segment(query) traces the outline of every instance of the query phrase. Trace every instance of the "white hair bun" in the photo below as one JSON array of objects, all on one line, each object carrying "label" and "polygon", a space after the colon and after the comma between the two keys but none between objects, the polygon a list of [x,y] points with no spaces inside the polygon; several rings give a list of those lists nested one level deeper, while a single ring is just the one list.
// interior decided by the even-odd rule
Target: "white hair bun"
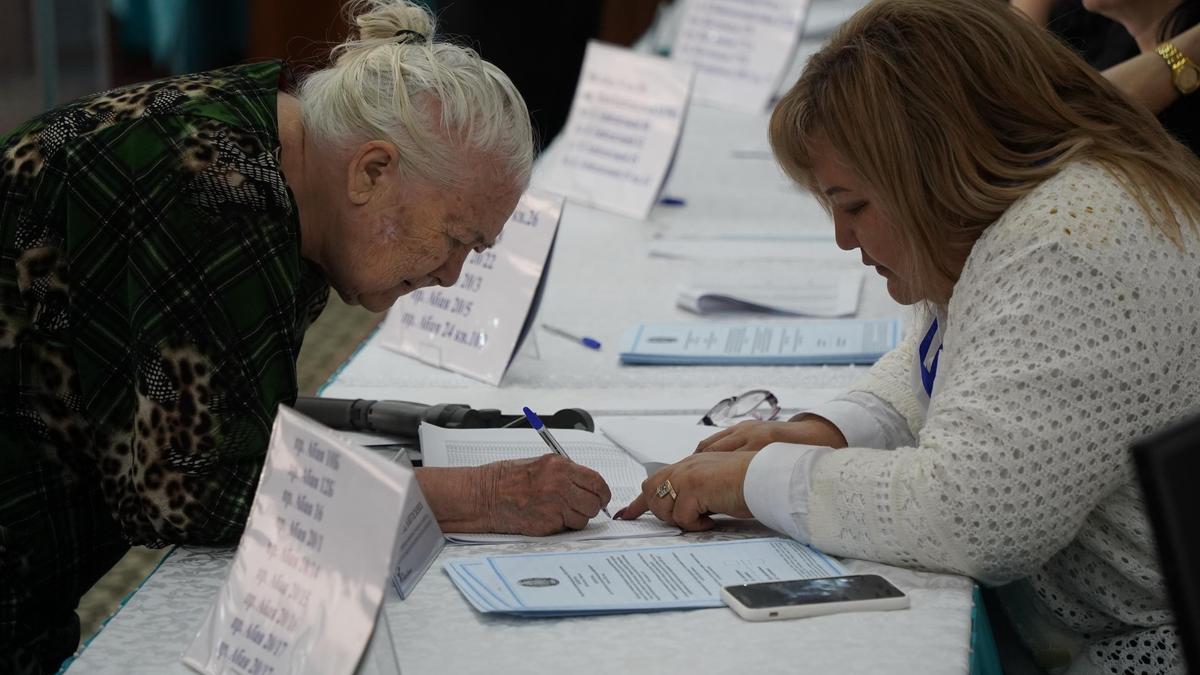
[{"label": "white hair bun", "polygon": [[[528,183],[533,159],[533,137],[525,101],[507,76],[472,50],[449,42],[433,42],[434,19],[427,9],[409,0],[353,0],[347,7],[347,18],[358,27],[358,34],[332,50],[333,64],[306,77],[298,92],[305,128],[316,142],[333,147],[349,147],[368,140],[387,140],[399,151],[398,165],[404,174],[421,177],[443,185],[462,185],[468,176],[493,169],[522,187]],[[480,157],[492,165],[479,169]]]},{"label": "white hair bun", "polygon": [[358,27],[358,40],[365,41],[390,39],[407,31],[415,32],[425,37],[426,41],[432,39],[435,26],[435,21],[428,9],[409,0],[357,0],[348,4],[346,10],[348,20]]}]

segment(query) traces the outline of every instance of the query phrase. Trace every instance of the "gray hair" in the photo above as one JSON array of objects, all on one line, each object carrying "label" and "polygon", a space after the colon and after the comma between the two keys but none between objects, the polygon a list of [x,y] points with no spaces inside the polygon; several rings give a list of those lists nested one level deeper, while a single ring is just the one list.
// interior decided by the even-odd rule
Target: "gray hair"
[{"label": "gray hair", "polygon": [[306,132],[318,143],[336,148],[370,140],[385,140],[397,146],[401,172],[446,185],[464,185],[462,171],[472,153],[479,153],[495,161],[500,174],[523,187],[528,184],[534,155],[533,135],[525,102],[508,77],[469,48],[434,40],[435,20],[428,10],[408,0],[354,0],[346,5],[347,18],[358,27],[357,34],[333,49],[331,66],[307,76],[298,92]]}]

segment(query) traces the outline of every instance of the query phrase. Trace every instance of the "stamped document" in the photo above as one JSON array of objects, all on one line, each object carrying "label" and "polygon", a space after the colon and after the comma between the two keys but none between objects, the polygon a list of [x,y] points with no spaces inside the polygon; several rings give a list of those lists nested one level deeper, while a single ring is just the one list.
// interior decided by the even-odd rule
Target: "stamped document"
[{"label": "stamped document", "polygon": [[353,673],[372,630],[388,577],[402,597],[412,589],[444,545],[439,528],[408,466],[392,463],[368,450],[350,444],[334,432],[282,405],[275,421],[264,466],[247,525],[226,580],[195,638],[183,655],[184,663],[200,672],[215,675],[267,675],[287,673],[345,675]]},{"label": "stamped document", "polygon": [[623,363],[657,365],[809,365],[872,364],[897,345],[901,335],[901,322],[893,319],[863,320],[856,319],[824,320],[798,320],[766,322],[671,322],[639,324],[626,331],[621,343],[620,358]]},{"label": "stamped document", "polygon": [[789,539],[768,538],[679,545],[510,555],[450,561],[445,568],[466,599],[480,612],[497,612],[533,616],[554,616],[716,607],[723,605],[719,595],[722,586],[767,581],[827,577],[846,573],[840,564],[815,550]]},{"label": "stamped document", "polygon": [[[534,458],[547,454],[549,449],[533,429],[446,429],[423,423],[419,430],[424,466],[449,467],[474,466],[502,460]],[[598,472],[606,481],[612,494],[611,507],[618,508],[630,502],[641,493],[641,482],[647,478],[644,467],[603,435],[584,431],[555,429],[553,434],[573,460]],[[680,530],[653,519],[613,520],[601,512],[583,529],[542,537],[484,533],[470,534],[454,533],[445,535],[449,541],[461,543],[498,543],[518,541],[545,542],[659,536],[679,534]]]}]

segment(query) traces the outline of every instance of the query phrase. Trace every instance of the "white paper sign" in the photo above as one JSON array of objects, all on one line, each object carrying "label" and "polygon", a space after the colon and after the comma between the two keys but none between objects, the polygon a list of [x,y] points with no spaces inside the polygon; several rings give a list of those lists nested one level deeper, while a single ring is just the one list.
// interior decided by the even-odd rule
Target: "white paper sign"
[{"label": "white paper sign", "polygon": [[[409,466],[394,464],[368,450],[347,443],[334,432],[282,405],[275,421],[264,466],[247,524],[227,579],[197,635],[182,657],[195,670],[214,675],[351,674],[372,631],[395,552],[406,545],[395,543],[404,522],[412,520],[406,531],[427,530],[432,515]],[[425,569],[440,550],[441,532],[433,521],[437,544],[420,554],[409,554],[404,586],[409,589],[421,575],[411,569]]]},{"label": "white paper sign", "polygon": [[573,201],[634,218],[645,218],[654,204],[674,154],[686,110],[694,71],[691,66],[593,41],[588,46],[568,121],[563,136],[536,180],[540,187],[566,196]]},{"label": "white paper sign", "polygon": [[719,107],[742,112],[758,113],[764,110],[778,87],[782,75],[791,62],[811,0],[687,0],[671,59],[696,67],[695,100]]},{"label": "white paper sign", "polygon": [[469,254],[455,287],[420,289],[400,298],[390,310],[381,335],[381,345],[439,367],[466,375],[494,385],[499,384],[512,358],[532,304],[560,218],[563,204],[562,197],[530,189],[523,196],[504,228],[496,246],[487,251]]}]

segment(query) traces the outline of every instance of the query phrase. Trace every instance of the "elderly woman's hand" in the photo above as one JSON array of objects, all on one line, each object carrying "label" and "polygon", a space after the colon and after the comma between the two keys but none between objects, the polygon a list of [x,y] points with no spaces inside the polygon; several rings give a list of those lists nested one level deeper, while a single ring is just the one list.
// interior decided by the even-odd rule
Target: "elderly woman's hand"
[{"label": "elderly woman's hand", "polygon": [[687,530],[707,530],[715,525],[709,514],[722,513],[741,518],[753,517],[746,505],[743,489],[746,473],[755,452],[730,452],[695,454],[675,464],[665,467],[643,482],[641,495],[613,517],[632,521],[650,509],[660,520]]},{"label": "elderly woman's hand", "polygon": [[533,459],[502,461],[480,467],[485,470],[484,493],[480,496],[487,507],[487,531],[542,536],[556,533],[566,529],[581,529],[611,500],[611,493],[603,478],[593,470],[554,454],[548,454]]},{"label": "elderly woman's hand", "polygon": [[718,452],[757,451],[770,444],[775,442],[814,445],[837,448],[846,447],[845,438],[837,427],[823,418],[812,415],[803,415],[785,422],[744,421],[716,433],[698,444],[695,453]]}]

